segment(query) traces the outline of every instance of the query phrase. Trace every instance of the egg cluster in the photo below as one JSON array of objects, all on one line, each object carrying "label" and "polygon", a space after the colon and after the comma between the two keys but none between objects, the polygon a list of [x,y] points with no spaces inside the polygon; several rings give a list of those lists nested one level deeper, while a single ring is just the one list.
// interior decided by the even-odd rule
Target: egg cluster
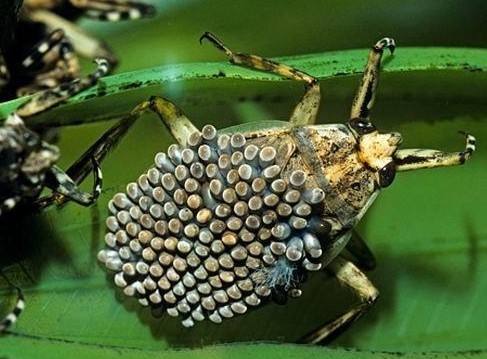
[{"label": "egg cluster", "polygon": [[322,244],[315,233],[328,233],[332,227],[320,216],[325,195],[321,189],[307,187],[307,176],[303,170],[288,171],[286,178],[282,178],[283,169],[278,163],[276,148],[269,146],[255,146],[241,134],[218,134],[214,126],[208,125],[190,136],[186,147],[171,145],[166,153],[158,153],[155,157],[155,166],[126,187],[126,193],[117,193],[109,203],[110,215],[106,221],[108,229],[105,239],[107,247],[99,252],[98,258],[110,270],[115,272],[114,282],[126,295],[136,297],[142,305],[166,311],[170,316],[182,316],[182,325],[189,327],[206,318],[218,323],[237,314],[242,314],[269,298],[273,292],[278,290],[292,296],[299,295],[300,274],[321,269]]}]

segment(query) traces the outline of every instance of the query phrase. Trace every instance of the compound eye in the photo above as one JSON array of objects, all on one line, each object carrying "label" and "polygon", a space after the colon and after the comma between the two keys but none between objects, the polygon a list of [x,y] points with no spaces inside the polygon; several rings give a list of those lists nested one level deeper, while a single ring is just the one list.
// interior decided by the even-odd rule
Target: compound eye
[{"label": "compound eye", "polygon": [[376,131],[376,127],[371,123],[368,121],[364,119],[358,118],[354,118],[349,121],[350,126],[360,135],[362,135],[370,133]]},{"label": "compound eye", "polygon": [[383,167],[379,170],[379,184],[381,188],[384,188],[389,186],[393,181],[395,177],[396,172],[395,163],[393,162],[389,162],[388,164]]}]

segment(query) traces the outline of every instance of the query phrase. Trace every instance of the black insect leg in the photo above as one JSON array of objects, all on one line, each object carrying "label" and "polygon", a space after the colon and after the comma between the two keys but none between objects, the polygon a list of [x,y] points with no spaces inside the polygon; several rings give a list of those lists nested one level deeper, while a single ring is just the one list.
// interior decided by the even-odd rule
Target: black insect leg
[{"label": "black insect leg", "polygon": [[44,10],[32,10],[27,13],[28,18],[46,24],[51,29],[55,29],[62,28],[74,48],[75,52],[84,57],[92,59],[99,58],[106,58],[113,67],[117,64],[118,60],[109,47],[103,42],[98,40],[73,23],[52,12]]},{"label": "black insect leg", "polygon": [[374,102],[376,90],[379,78],[380,66],[382,56],[385,48],[388,48],[393,53],[395,46],[395,41],[390,38],[383,38],[374,45],[369,53],[368,61],[364,71],[362,79],[359,88],[353,101],[350,116],[351,121],[359,119],[369,122],[369,114]]},{"label": "black insect leg", "polygon": [[136,1],[114,0],[69,0],[73,5],[84,11],[84,15],[88,17],[103,21],[112,21],[133,20],[151,16],[155,14],[155,9],[153,6]]},{"label": "black insect leg", "polygon": [[353,261],[356,262],[359,267],[364,270],[373,270],[376,266],[376,260],[374,255],[362,237],[358,234],[356,230],[352,230],[352,235],[350,239],[345,248],[353,257]]},{"label": "black insect leg", "polygon": [[94,72],[85,77],[62,84],[54,88],[39,92],[35,94],[24,104],[19,107],[16,111],[17,114],[22,117],[26,117],[34,115],[44,111],[64,101],[75,94],[96,84],[100,78],[106,75],[110,71],[110,66],[107,60],[99,58],[95,60],[97,68]]},{"label": "black insect leg", "polygon": [[306,85],[305,93],[301,100],[294,109],[290,119],[290,123],[297,126],[315,124],[321,98],[320,91],[320,87],[317,79],[310,75],[287,65],[278,63],[268,59],[259,56],[234,52],[224,45],[222,41],[217,38],[213,33],[205,32],[200,39],[200,43],[204,39],[208,40],[218,49],[224,52],[227,56],[232,64],[266,72],[270,72],[292,80],[300,81],[304,81]]},{"label": "black insect leg", "polygon": [[466,143],[464,151],[450,153],[436,150],[426,149],[408,149],[398,150],[394,155],[394,161],[396,165],[396,171],[403,171],[427,168],[441,167],[459,165],[463,164],[470,159],[475,150],[476,140],[474,136],[468,134],[464,134],[466,138]]},{"label": "black insect leg", "polygon": [[0,334],[6,332],[16,322],[23,311],[25,307],[25,302],[23,294],[20,288],[12,284],[5,274],[4,275],[3,270],[0,270],[0,273],[5,280],[11,287],[15,289],[17,295],[16,302],[15,306],[4,318],[0,320]]},{"label": "black insect leg", "polygon": [[362,271],[350,262],[338,257],[326,268],[335,275],[339,282],[352,290],[359,296],[361,303],[340,316],[336,319],[318,328],[299,340],[300,343],[306,343],[315,344],[328,342],[337,336],[345,330],[356,320],[366,313],[377,300],[379,293],[378,291]]},{"label": "black insect leg", "polygon": [[148,100],[138,105],[132,112],[133,115],[139,115],[148,110],[155,112],[166,126],[167,126],[171,133],[179,144],[186,145],[190,136],[195,133],[201,133],[175,104],[162,97],[154,96]]}]

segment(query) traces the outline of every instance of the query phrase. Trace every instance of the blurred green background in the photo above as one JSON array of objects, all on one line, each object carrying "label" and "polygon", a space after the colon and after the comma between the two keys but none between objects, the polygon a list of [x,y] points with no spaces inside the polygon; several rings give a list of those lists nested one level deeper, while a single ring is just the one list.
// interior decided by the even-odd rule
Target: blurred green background
[{"label": "blurred green background", "polygon": [[159,8],[159,16],[153,20],[109,25],[89,20],[81,21],[82,26],[107,41],[120,56],[122,61],[118,71],[124,71],[159,65],[184,62],[221,60],[221,55],[209,46],[201,47],[197,40],[204,31],[211,31],[219,35],[235,48],[270,56],[279,56],[368,47],[384,36],[395,37],[399,46],[454,46],[485,47],[487,43],[485,24],[487,12],[487,2],[480,0],[463,1],[449,0],[439,2],[423,1],[394,1],[374,0],[359,2],[350,0],[300,1],[237,1],[213,0],[205,1],[151,0]]},{"label": "blurred green background", "polygon": [[[394,130],[403,133],[404,146],[460,150],[464,144],[457,130],[467,130],[477,136],[479,151],[467,166],[400,174],[393,185],[384,191],[358,228],[377,256],[378,268],[369,274],[381,292],[378,304],[348,331],[332,344],[333,349],[343,347],[376,352],[455,352],[474,351],[472,355],[482,356],[487,347],[487,328],[485,304],[487,300],[486,155],[483,138],[487,138],[487,74],[482,72],[429,71],[383,75],[372,118],[382,131]],[[317,325],[336,316],[355,301],[352,295],[324,276],[316,275],[305,288],[303,297],[284,306],[270,305],[218,326],[206,322],[189,331],[172,318],[152,319],[147,311],[116,293],[96,262],[95,256],[103,241],[105,209],[109,199],[149,166],[155,152],[165,149],[173,141],[155,117],[149,115],[142,118],[104,164],[105,190],[97,206],[89,210],[70,204],[61,209],[51,209],[40,216],[17,218],[18,222],[2,230],[10,245],[0,256],[7,273],[26,290],[28,308],[11,335],[0,339],[0,350],[19,358],[21,344],[35,352],[37,347],[64,342],[82,353],[84,344],[91,348],[112,346],[123,355],[128,347],[150,350],[199,346],[219,343],[256,341],[291,342]],[[207,44],[200,46],[197,39],[207,29],[219,35],[231,48],[267,56],[280,56],[369,47],[384,35],[394,37],[399,45],[395,56],[401,57],[401,46],[487,47],[485,24],[487,5],[484,1],[370,1],[366,2],[346,1],[161,1],[155,1],[160,13],[155,19],[121,24],[103,24],[88,20],[79,21],[83,27],[110,44],[121,60],[119,72],[175,63],[224,60],[219,52]],[[268,82],[216,79],[184,81],[150,90],[172,98],[198,126],[211,122],[220,128],[238,123],[268,119],[286,119],[302,92],[302,85],[289,82]],[[328,79],[322,82],[323,99],[320,123],[333,123],[346,121],[359,76]],[[65,168],[110,124],[106,122],[63,128],[59,143],[62,153],[60,165]],[[244,356],[261,357],[275,353],[274,349],[250,346],[230,353]],[[283,356],[318,354],[333,358],[334,351],[311,352],[309,348],[278,352]],[[149,94],[136,92],[122,95],[119,101],[135,103]],[[225,350],[212,349],[202,356],[224,357]],[[337,357],[349,354],[336,349]]]}]

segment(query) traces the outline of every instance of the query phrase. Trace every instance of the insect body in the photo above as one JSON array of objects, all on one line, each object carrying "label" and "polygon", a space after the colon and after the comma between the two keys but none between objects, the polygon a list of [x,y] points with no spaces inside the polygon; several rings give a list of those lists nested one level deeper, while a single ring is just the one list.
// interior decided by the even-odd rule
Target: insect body
[{"label": "insect body", "polygon": [[282,304],[289,297],[298,297],[309,272],[325,269],[334,275],[341,283],[355,291],[362,303],[303,338],[304,342],[320,342],[362,315],[376,300],[378,291],[357,266],[340,255],[345,247],[357,257],[360,267],[372,261],[363,243],[351,238],[353,228],[382,189],[392,184],[396,171],[461,164],[470,157],[475,148],[475,139],[468,134],[466,148],[463,152],[452,153],[430,150],[398,150],[402,138],[396,133],[380,134],[369,119],[378,79],[380,61],[385,48],[394,49],[394,40],[383,38],[372,48],[360,87],[353,104],[350,119],[346,124],[314,125],[321,96],[318,80],[304,72],[260,57],[233,52],[211,33],[202,36],[225,53],[234,64],[271,72],[306,83],[306,92],[294,110],[289,122],[272,121],[263,125],[261,130],[249,131],[236,127],[217,132],[213,126],[207,125],[200,131],[168,100],[156,96],[136,107],[134,115],[149,109],[156,112],[168,127],[180,145],[170,145],[168,152],[155,155],[155,165],[127,187],[126,192],[115,195],[109,204],[110,215],[107,220],[106,248],[99,252],[98,258],[110,270],[115,272],[114,282],[126,295],[136,297],[142,305],[182,318],[182,324],[188,328],[205,319],[218,323],[271,300]]},{"label": "insect body", "polygon": [[27,128],[19,114],[26,113],[35,114],[57,103],[58,99],[71,96],[79,91],[96,83],[98,79],[108,72],[109,66],[105,60],[98,60],[98,68],[95,73],[88,77],[54,90],[49,90],[36,95],[16,112],[9,115],[4,124],[0,128],[0,151],[1,161],[0,184],[0,215],[11,210],[19,203],[30,203],[37,199],[45,186],[49,187],[55,191],[68,197],[83,205],[88,205],[92,204],[100,192],[101,182],[101,172],[95,163],[96,172],[94,194],[88,194],[80,191],[76,185],[67,174],[55,165],[59,157],[59,151],[57,147],[49,144],[42,140],[37,133]]},{"label": "insect body", "polygon": [[[82,90],[93,85],[109,71],[109,63],[103,59],[97,59],[97,70],[88,76],[36,94],[15,112],[9,115],[0,128],[0,224],[5,225],[6,216],[16,210],[23,205],[40,209],[54,203],[54,199],[61,197],[73,200],[82,205],[87,206],[95,202],[101,192],[102,174],[96,157],[89,155],[90,169],[94,169],[95,179],[92,193],[83,192],[77,185],[85,178],[77,174],[72,177],[55,165],[60,155],[58,148],[42,140],[39,134],[28,128],[20,116],[30,116],[41,112],[55,105]],[[15,323],[25,306],[24,298],[20,289],[11,283],[0,268],[0,272],[10,286],[17,290],[17,301],[14,309],[4,318],[0,322],[0,333],[2,333]],[[40,194],[45,187],[52,189],[55,194],[39,199]]]},{"label": "insect body", "polygon": [[[20,210],[28,211],[34,209],[40,210],[53,204],[61,204],[69,200],[74,201],[83,206],[88,206],[94,203],[101,192],[102,176],[99,164],[107,154],[119,141],[135,121],[133,116],[123,118],[115,125],[110,128],[94,143],[65,171],[55,165],[60,155],[57,147],[42,140],[38,133],[27,127],[22,119],[43,112],[88,87],[92,86],[110,70],[110,64],[105,59],[97,59],[97,68],[95,72],[87,76],[35,94],[24,104],[8,117],[0,127],[0,219],[3,225],[8,225],[8,214],[18,215]],[[0,334],[13,324],[24,307],[24,300],[20,290],[4,276],[7,283],[12,287],[16,288],[18,295],[17,303],[15,309],[0,322]],[[92,192],[88,193],[81,190],[78,186],[92,171],[94,175],[94,183]],[[44,197],[38,198],[44,188],[49,188],[54,192]]]}]

